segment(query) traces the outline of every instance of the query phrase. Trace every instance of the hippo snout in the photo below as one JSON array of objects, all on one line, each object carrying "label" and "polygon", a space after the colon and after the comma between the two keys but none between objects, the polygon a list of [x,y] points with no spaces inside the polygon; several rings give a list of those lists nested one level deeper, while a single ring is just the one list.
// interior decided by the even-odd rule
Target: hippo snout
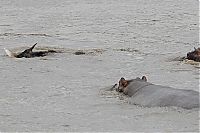
[{"label": "hippo snout", "polygon": [[121,92],[123,92],[123,87],[118,86],[116,90],[116,91]]}]

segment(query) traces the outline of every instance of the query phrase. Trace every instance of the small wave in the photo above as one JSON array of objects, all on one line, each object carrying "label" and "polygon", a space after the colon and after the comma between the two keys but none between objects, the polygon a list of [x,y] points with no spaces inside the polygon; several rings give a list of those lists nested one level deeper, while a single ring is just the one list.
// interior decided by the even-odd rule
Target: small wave
[{"label": "small wave", "polygon": [[119,49],[115,48],[117,49],[112,49],[116,51],[129,52],[133,53],[134,52],[141,52],[139,50],[132,48],[117,48]]},{"label": "small wave", "polygon": [[[196,68],[200,68],[200,62],[195,61],[186,59],[186,57],[174,57],[176,58],[172,58],[168,59],[169,62],[174,61],[179,61],[179,62],[192,65]],[[182,71],[181,69],[180,71]],[[187,70],[186,69],[186,71],[187,71]]]},{"label": "small wave", "polygon": [[10,36],[15,36],[19,37],[24,36],[34,36],[47,37],[51,37],[53,36],[43,33],[4,33],[0,34],[0,36],[5,36],[3,37]]},{"label": "small wave", "polygon": [[186,59],[185,58],[184,63],[194,65],[198,67],[200,67],[200,62],[198,62],[191,60]]},{"label": "small wave", "polygon": [[1,27],[5,27],[12,26],[7,24],[3,24],[1,25],[0,26]]},{"label": "small wave", "polygon": [[100,89],[99,93],[100,97],[107,99],[116,99],[121,102],[124,103],[128,103],[128,97],[126,96],[122,93],[117,92],[114,88],[114,90],[109,88],[111,88],[111,86],[110,86],[108,87],[107,87]]}]

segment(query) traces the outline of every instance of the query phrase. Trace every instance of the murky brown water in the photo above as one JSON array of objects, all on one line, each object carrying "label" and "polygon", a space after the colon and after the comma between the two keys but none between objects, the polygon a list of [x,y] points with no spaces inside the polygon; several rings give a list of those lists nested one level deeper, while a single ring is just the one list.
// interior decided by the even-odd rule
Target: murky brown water
[{"label": "murky brown water", "polygon": [[[0,131],[197,131],[199,130],[198,123],[199,119],[198,115],[198,111],[172,108],[146,108],[130,105],[120,98],[115,94],[107,92],[101,92],[100,90],[115,83],[123,76],[126,78],[134,78],[138,76],[147,75],[149,81],[155,84],[165,85],[181,89],[190,89],[198,91],[199,87],[199,69],[192,65],[177,61],[172,61],[175,57],[184,56],[195,47],[199,47],[199,36],[198,7],[199,1],[195,0],[165,0],[161,1],[157,0],[81,0],[62,0],[58,1],[54,0],[50,1],[44,0],[35,1],[31,0],[0,0],[0,47],[1,51],[0,66]],[[90,54],[77,56],[68,52],[60,53],[41,58],[23,59],[15,59],[6,57],[3,48],[21,48],[25,46],[30,46],[38,41],[38,47],[46,47],[61,48],[71,50],[85,49],[86,50],[99,49],[103,52],[96,54]]]}]

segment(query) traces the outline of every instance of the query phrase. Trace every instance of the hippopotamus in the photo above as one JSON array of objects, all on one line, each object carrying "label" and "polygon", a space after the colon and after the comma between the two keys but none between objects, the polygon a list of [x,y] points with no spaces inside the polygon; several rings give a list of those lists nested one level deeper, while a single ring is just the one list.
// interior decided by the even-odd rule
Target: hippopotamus
[{"label": "hippopotamus", "polygon": [[200,62],[200,48],[194,48],[194,51],[188,52],[187,55],[186,59],[195,61]]},{"label": "hippopotamus", "polygon": [[[192,90],[175,89],[175,88],[165,86],[157,85],[147,82],[147,80],[146,76],[141,77],[143,78],[139,78],[128,80],[124,80],[126,79],[122,77],[119,81],[118,88],[117,86],[116,91],[123,93],[129,97],[130,103],[143,106],[146,107],[167,107],[172,106],[184,108],[186,109],[199,108],[199,92]],[[116,84],[111,88],[113,89],[116,85]]]},{"label": "hippopotamus", "polygon": [[7,55],[10,57],[23,58],[23,57],[27,58],[40,57],[45,56],[50,53],[55,53],[57,52],[53,50],[39,51],[33,51],[35,52],[32,51],[36,45],[37,44],[36,42],[33,46],[27,49],[20,53],[14,53],[9,50],[5,48],[4,49]]}]

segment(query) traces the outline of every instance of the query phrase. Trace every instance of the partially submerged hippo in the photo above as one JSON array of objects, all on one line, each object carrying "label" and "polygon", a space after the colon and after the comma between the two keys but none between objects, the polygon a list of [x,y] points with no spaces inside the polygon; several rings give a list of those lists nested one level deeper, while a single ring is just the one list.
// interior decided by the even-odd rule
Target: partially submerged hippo
[{"label": "partially submerged hippo", "polygon": [[[120,92],[122,92],[130,97],[130,102],[133,104],[141,105],[147,107],[154,107],[159,106],[157,107],[172,106],[181,107],[186,109],[199,108],[199,92],[191,90],[187,90],[177,89],[169,87],[159,85],[155,85],[151,83],[147,82],[147,78],[144,75],[141,79],[139,78],[128,80],[126,80],[123,78],[120,79],[118,88],[116,90]],[[117,85],[113,86],[114,87]]]},{"label": "partially submerged hippo", "polygon": [[187,53],[187,59],[189,60],[193,60],[199,62],[200,62],[200,48],[196,48],[198,49],[194,48],[194,51],[190,52]]},{"label": "partially submerged hippo", "polygon": [[32,51],[34,47],[35,47],[37,43],[35,44],[30,48],[27,49],[22,52],[17,54],[18,53],[14,53],[5,48],[4,49],[7,55],[10,57],[23,58],[23,57],[28,58],[38,57],[45,56],[50,53],[55,53],[57,52],[53,50],[39,51],[33,51],[35,52]]}]

